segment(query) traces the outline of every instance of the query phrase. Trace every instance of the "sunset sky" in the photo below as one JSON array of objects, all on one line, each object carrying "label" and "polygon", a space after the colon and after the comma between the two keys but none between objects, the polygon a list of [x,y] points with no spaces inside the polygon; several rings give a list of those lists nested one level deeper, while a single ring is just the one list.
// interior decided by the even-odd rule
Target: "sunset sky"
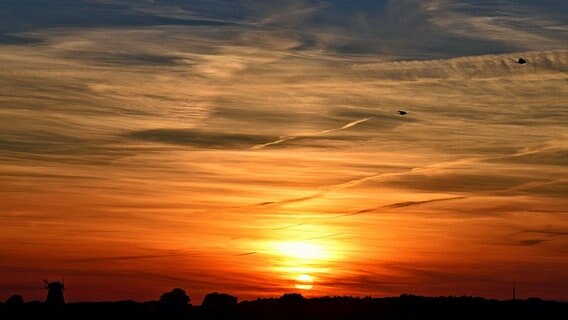
[{"label": "sunset sky", "polygon": [[[67,301],[150,300],[177,286],[186,290],[195,305],[210,291],[231,293],[244,300],[299,292],[308,297],[325,295],[396,296],[405,293],[434,296],[468,295],[509,300],[515,283],[518,296],[568,300],[568,2],[564,0],[350,0],[186,0],[0,0],[0,302],[17,293],[27,300],[45,300],[42,279],[65,279]],[[313,289],[295,288],[295,279],[305,274],[313,278]],[[529,62],[524,65],[515,63],[520,56]]]}]

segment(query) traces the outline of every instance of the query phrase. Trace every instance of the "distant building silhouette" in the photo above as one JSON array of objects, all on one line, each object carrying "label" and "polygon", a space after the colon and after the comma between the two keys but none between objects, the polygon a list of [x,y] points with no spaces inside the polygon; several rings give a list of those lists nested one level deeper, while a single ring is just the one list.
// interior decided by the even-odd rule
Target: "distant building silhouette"
[{"label": "distant building silhouette", "polygon": [[48,280],[44,280],[45,285],[44,288],[48,290],[47,298],[46,300],[46,304],[51,305],[61,305],[65,304],[63,293],[64,289],[64,282],[62,281],[49,282]]}]

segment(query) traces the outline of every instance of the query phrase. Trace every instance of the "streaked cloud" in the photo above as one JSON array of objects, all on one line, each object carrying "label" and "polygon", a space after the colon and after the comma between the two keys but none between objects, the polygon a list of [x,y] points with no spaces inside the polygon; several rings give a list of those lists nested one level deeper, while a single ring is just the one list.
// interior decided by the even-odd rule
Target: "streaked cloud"
[{"label": "streaked cloud", "polygon": [[[195,301],[210,291],[226,291],[246,299],[289,292],[298,273],[312,274],[316,280],[312,295],[397,295],[404,292],[432,295],[479,295],[507,299],[509,283],[523,281],[528,293],[554,299],[566,299],[562,277],[567,266],[562,254],[566,247],[568,120],[566,77],[568,66],[563,2],[511,1],[262,1],[58,1],[5,1],[0,4],[0,157],[0,271],[5,277],[0,292],[11,294],[20,290],[27,299],[42,299],[41,278],[64,276],[71,287],[90,287],[90,291],[68,291],[68,300],[154,299],[173,286],[185,287]],[[308,249],[317,254],[313,257],[275,250],[279,248]],[[529,61],[525,66],[515,62],[521,56]]]}]

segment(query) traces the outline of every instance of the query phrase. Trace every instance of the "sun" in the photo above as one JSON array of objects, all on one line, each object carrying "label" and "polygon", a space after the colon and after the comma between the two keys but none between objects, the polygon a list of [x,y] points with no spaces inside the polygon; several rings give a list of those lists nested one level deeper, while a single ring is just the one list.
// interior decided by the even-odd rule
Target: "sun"
[{"label": "sun", "polygon": [[293,284],[289,281],[295,279],[294,284],[295,288],[301,290],[312,290],[314,283],[314,275],[318,275],[329,273],[332,266],[332,261],[335,261],[338,257],[336,253],[337,246],[332,249],[329,242],[318,239],[319,241],[298,240],[280,241],[273,241],[271,244],[271,252],[274,257],[274,265],[272,269],[280,274],[279,278],[286,282],[289,285]]},{"label": "sun", "polygon": [[307,274],[302,274],[296,278],[295,285],[296,288],[302,290],[311,290],[313,287],[313,277]]}]

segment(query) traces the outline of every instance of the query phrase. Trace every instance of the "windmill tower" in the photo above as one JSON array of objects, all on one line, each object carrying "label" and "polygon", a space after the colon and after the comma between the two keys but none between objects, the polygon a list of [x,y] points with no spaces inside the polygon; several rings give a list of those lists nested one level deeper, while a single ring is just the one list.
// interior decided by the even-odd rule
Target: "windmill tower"
[{"label": "windmill tower", "polygon": [[46,300],[46,304],[51,305],[61,305],[65,304],[63,293],[64,289],[64,281],[59,281],[49,282],[48,280],[44,280],[44,284],[45,284],[44,288],[48,290],[47,298]]}]

